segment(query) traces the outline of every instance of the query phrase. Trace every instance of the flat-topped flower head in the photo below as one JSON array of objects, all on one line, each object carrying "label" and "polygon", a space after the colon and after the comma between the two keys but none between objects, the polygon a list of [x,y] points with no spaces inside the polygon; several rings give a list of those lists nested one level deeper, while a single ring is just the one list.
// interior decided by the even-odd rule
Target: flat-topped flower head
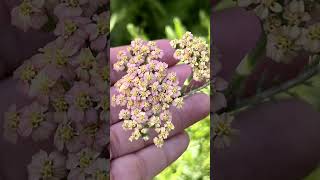
[{"label": "flat-topped flower head", "polygon": [[[163,51],[157,47],[155,43],[153,42],[147,42],[140,39],[135,39],[137,40],[132,41],[130,46],[127,49],[127,51],[119,51],[117,57],[118,61],[113,65],[113,69],[117,71],[122,71],[126,70],[127,73],[130,73],[136,71],[134,70],[138,70],[137,67],[141,66],[140,69],[141,73],[145,72],[149,69],[153,70],[153,69],[157,68],[159,71],[163,71],[167,68],[167,64],[166,63],[162,63],[152,60],[158,60],[162,58],[163,56]],[[148,62],[148,64],[144,63]]]},{"label": "flat-topped flower head", "polygon": [[127,74],[117,81],[114,85],[119,93],[115,95],[111,98],[111,105],[124,107],[119,114],[119,119],[123,120],[123,127],[126,131],[131,129],[132,133],[128,140],[132,141],[142,139],[146,141],[150,139],[149,134],[152,129],[159,134],[153,139],[156,146],[161,147],[164,140],[168,138],[168,134],[175,128],[171,122],[172,118],[169,109],[170,105],[176,106],[178,108],[182,108],[183,104],[183,98],[180,97],[181,95],[178,79],[175,72],[168,72],[168,64],[158,61],[163,57],[163,52],[158,48],[154,42],[146,42],[140,39],[131,42],[131,46],[125,51],[120,51],[118,54],[118,62],[114,64],[114,69],[118,71],[122,70],[126,70]]},{"label": "flat-topped flower head", "polygon": [[48,155],[48,153],[42,150],[40,150],[40,152],[32,156],[32,162],[28,165],[28,169],[29,179],[37,180],[50,179],[62,179],[66,177],[66,161],[65,157],[61,154],[57,152],[53,152]]},{"label": "flat-topped flower head", "polygon": [[15,26],[23,30],[23,31],[27,31],[31,28],[35,29],[39,29],[47,22],[48,18],[44,11],[43,7],[45,2],[44,0],[23,0],[21,4],[18,6],[12,9],[11,14],[11,23]]},{"label": "flat-topped flower head", "polygon": [[174,54],[174,58],[181,61],[183,63],[187,64],[191,66],[193,70],[193,79],[197,81],[205,81],[209,80],[210,76],[210,58],[209,47],[205,40],[199,37],[194,37],[190,32],[186,32],[183,36],[181,40],[174,40],[170,42],[171,46],[176,50]]}]

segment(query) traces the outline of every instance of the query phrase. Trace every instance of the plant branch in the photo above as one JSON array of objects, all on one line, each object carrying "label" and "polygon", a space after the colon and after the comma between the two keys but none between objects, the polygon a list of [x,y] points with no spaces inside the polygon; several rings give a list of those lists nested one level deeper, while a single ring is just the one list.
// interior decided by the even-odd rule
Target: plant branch
[{"label": "plant branch", "polygon": [[211,81],[209,81],[207,82],[201,86],[192,90],[191,90],[183,95],[183,97],[186,97],[194,94],[201,90],[210,85]]},{"label": "plant branch", "polygon": [[320,73],[320,64],[307,70],[303,73],[298,76],[294,79],[288,81],[281,85],[277,87],[271,88],[255,95],[254,96],[239,102],[235,106],[230,108],[230,113],[235,114],[250,106],[255,105],[261,102],[267,101],[275,95],[281,92],[284,92],[308,80],[312,77],[318,73]]}]

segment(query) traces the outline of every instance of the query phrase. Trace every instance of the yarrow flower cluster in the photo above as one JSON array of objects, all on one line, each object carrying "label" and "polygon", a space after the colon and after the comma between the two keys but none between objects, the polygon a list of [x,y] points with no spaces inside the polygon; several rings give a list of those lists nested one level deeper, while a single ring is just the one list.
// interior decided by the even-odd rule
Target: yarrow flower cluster
[{"label": "yarrow flower cluster", "polygon": [[173,105],[180,109],[183,105],[183,99],[181,95],[178,78],[175,72],[168,72],[168,64],[160,61],[163,56],[163,51],[157,47],[155,42],[148,42],[138,39],[133,41],[126,51],[118,51],[118,60],[113,67],[115,71],[126,71],[126,75],[124,76],[118,81],[114,85],[118,91],[116,95],[112,96],[111,102],[113,106],[120,106],[124,107],[119,114],[119,119],[123,120],[123,128],[126,130],[132,130],[132,134],[129,139],[130,141],[137,140],[141,138],[146,141],[150,139],[150,129],[152,129],[158,134],[153,139],[154,144],[158,147],[162,147],[165,139],[167,139],[170,133],[174,128],[172,121],[172,115],[169,109],[170,105]]},{"label": "yarrow flower cluster", "polygon": [[203,39],[199,37],[194,37],[191,32],[186,32],[180,40],[172,40],[170,43],[172,47],[172,48],[177,49],[176,50],[174,54],[174,58],[179,60],[183,63],[187,64],[191,66],[193,70],[193,79],[196,81],[206,81],[210,79],[210,59],[209,46],[204,39]]},{"label": "yarrow flower cluster", "polygon": [[109,19],[108,0],[57,0],[51,1],[23,0],[20,5],[12,10],[12,24],[25,31],[31,29],[40,29],[47,23],[56,25],[50,29],[56,35],[56,39],[40,49],[38,53],[27,60],[14,72],[14,77],[22,88],[24,93],[31,99],[31,104],[24,106],[12,105],[5,114],[4,129],[4,138],[13,143],[17,143],[20,137],[31,137],[35,141],[52,141],[56,150],[49,154],[41,150],[40,152],[34,155],[28,169],[30,179],[63,179],[67,178],[71,180],[86,179],[109,179],[108,171],[109,161],[100,153],[109,143],[109,120],[108,115],[110,110],[109,105],[109,66],[107,60],[108,55]]},{"label": "yarrow flower cluster", "polygon": [[244,7],[249,10],[253,10],[260,18],[263,23],[263,27],[267,35],[267,48],[266,52],[268,57],[278,62],[288,63],[292,61],[292,59],[298,55],[298,52],[305,51],[310,54],[320,54],[320,25],[319,20],[320,6],[320,2],[316,0],[287,0],[283,1],[277,0],[238,0],[238,4],[240,7]]}]

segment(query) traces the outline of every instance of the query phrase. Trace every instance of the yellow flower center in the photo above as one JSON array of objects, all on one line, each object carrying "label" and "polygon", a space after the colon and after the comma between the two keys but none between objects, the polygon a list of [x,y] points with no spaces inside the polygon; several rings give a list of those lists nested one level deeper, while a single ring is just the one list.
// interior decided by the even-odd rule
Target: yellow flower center
[{"label": "yellow flower center", "polygon": [[62,140],[63,138],[63,140],[68,142],[69,141],[75,136],[75,132],[73,128],[72,128],[70,124],[68,124],[64,125],[60,130],[59,128],[59,135]]},{"label": "yellow flower center", "polygon": [[19,7],[20,13],[24,16],[30,16],[32,13],[32,6],[30,2],[31,1],[24,0]]},{"label": "yellow flower center", "polygon": [[59,98],[58,98],[54,100],[53,101],[53,106],[55,109],[55,110],[59,112],[63,112],[68,110],[68,104],[65,100],[65,99],[61,97]]},{"label": "yellow flower center", "polygon": [[63,54],[62,50],[58,50],[57,49],[56,54],[55,60],[57,65],[63,66],[67,64],[67,57]]},{"label": "yellow flower center", "polygon": [[9,124],[8,124],[11,129],[17,129],[19,124],[19,114],[16,112],[11,112],[8,116]]},{"label": "yellow flower center", "polygon": [[291,49],[293,45],[293,41],[291,40],[287,37],[283,36],[279,36],[277,40],[276,48],[277,47],[279,49],[285,50],[289,50]]},{"label": "yellow flower center", "polygon": [[109,109],[109,100],[107,96],[104,96],[102,100],[102,109],[105,110]]},{"label": "yellow flower center", "polygon": [[85,69],[89,69],[92,68],[94,61],[95,63],[95,58],[92,53],[89,49],[86,49],[82,52],[80,64],[81,68]]},{"label": "yellow flower center", "polygon": [[106,35],[109,31],[109,20],[108,22],[105,18],[101,18],[97,21],[97,25],[98,33],[101,35]]},{"label": "yellow flower center", "polygon": [[82,152],[80,156],[80,158],[79,162],[80,168],[85,168],[89,166],[93,160],[93,159],[88,153],[84,152]]},{"label": "yellow flower center", "polygon": [[44,162],[43,167],[41,173],[43,179],[52,178],[54,174],[53,166],[53,162],[52,160],[48,160]]},{"label": "yellow flower center", "polygon": [[270,19],[268,19],[267,24],[268,27],[267,27],[270,32],[272,32],[280,27],[282,23],[280,19],[276,17],[270,17]]},{"label": "yellow flower center", "polygon": [[72,7],[76,7],[80,5],[80,4],[79,0],[67,0],[67,4]]},{"label": "yellow flower center", "polygon": [[102,78],[104,81],[108,81],[109,79],[109,67],[106,66],[102,68]]},{"label": "yellow flower center", "polygon": [[107,172],[105,171],[97,171],[95,176],[97,177],[94,179],[99,180],[108,180],[109,178],[109,176]]},{"label": "yellow flower center", "polygon": [[309,31],[308,35],[311,40],[320,40],[320,24],[318,25],[312,26]]},{"label": "yellow flower center", "polygon": [[49,93],[51,88],[54,84],[54,81],[51,80],[47,77],[42,77],[44,78],[40,80],[39,84],[39,88],[40,92],[44,94],[48,94]]},{"label": "yellow flower center", "polygon": [[76,98],[76,104],[80,109],[84,110],[88,108],[92,105],[92,102],[90,96],[85,93],[80,93]]},{"label": "yellow flower center", "polygon": [[218,123],[215,129],[215,133],[219,135],[220,136],[229,136],[231,134],[231,130],[228,124],[221,122],[222,123]]},{"label": "yellow flower center", "polygon": [[40,125],[45,119],[43,115],[44,114],[42,114],[38,112],[32,112],[30,116],[31,120],[32,127],[35,128],[39,127]]},{"label": "yellow flower center", "polygon": [[88,135],[92,137],[94,137],[99,129],[99,125],[97,124],[93,124],[91,125],[90,125],[85,128],[84,128],[83,132]]},{"label": "yellow flower center", "polygon": [[269,7],[273,5],[273,3],[277,0],[262,0],[262,4],[266,6],[267,7]]},{"label": "yellow flower center", "polygon": [[74,22],[70,21],[66,21],[65,24],[65,31],[67,36],[69,36],[73,34],[77,29],[77,26]]},{"label": "yellow flower center", "polygon": [[26,65],[22,71],[20,77],[21,80],[26,81],[32,80],[36,75],[36,72],[34,68],[31,64],[27,64],[29,65]]}]

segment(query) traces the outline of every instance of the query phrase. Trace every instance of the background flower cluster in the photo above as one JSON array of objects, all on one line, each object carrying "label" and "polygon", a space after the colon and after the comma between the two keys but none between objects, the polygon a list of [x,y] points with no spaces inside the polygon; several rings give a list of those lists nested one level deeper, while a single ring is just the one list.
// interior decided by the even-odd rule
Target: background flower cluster
[{"label": "background flower cluster", "polygon": [[320,2],[316,0],[238,0],[238,5],[256,13],[256,14],[262,21],[264,30],[267,35],[266,55],[277,62],[290,63],[299,53],[304,52],[315,55],[320,53],[320,25],[319,21],[320,9]]},{"label": "background flower cluster", "polygon": [[29,179],[62,179],[67,177],[72,180],[85,179],[109,179],[108,164],[107,155],[101,153],[109,142],[109,124],[108,120],[109,108],[109,68],[107,60],[108,54],[109,24],[110,13],[108,4],[108,0],[55,0],[51,1],[37,0],[23,0],[18,6],[12,9],[12,24],[24,31],[32,29],[52,32],[56,35],[56,39],[39,49],[38,53],[26,60],[14,73],[14,78],[18,81],[19,87],[30,99],[31,103],[25,106],[13,104],[5,115],[4,130],[4,137],[12,143],[18,143],[20,138],[31,138],[35,141],[49,141],[53,143],[56,150],[50,153],[41,150],[33,156],[31,162],[28,166]]}]

